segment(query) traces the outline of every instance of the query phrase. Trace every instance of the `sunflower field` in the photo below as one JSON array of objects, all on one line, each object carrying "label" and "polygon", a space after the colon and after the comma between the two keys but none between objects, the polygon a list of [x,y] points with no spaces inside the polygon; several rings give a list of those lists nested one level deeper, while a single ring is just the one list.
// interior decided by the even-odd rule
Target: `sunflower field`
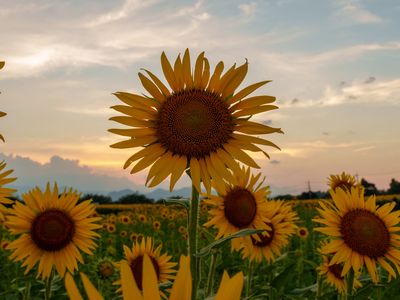
[{"label": "sunflower field", "polygon": [[110,146],[117,149],[132,149],[132,154],[125,162],[123,169],[131,168],[131,173],[147,172],[146,185],[152,188],[169,179],[171,192],[181,177],[188,176],[192,183],[192,196],[188,199],[165,199],[164,204],[96,205],[90,200],[81,200],[81,193],[73,189],[59,189],[57,183],[48,183],[44,189],[37,187],[22,195],[20,200],[12,197],[17,191],[8,187],[15,179],[4,161],[0,165],[0,299],[140,299],[151,300],[164,299],[179,300],[214,299],[218,300],[261,299],[394,299],[400,294],[400,211],[397,204],[400,198],[397,194],[384,199],[374,196],[365,196],[364,187],[351,174],[330,175],[328,182],[330,196],[326,199],[304,200],[287,200],[271,199],[267,178],[263,177],[251,153],[260,153],[270,158],[264,147],[280,148],[264,136],[284,132],[280,129],[249,120],[256,114],[276,110],[275,97],[267,95],[249,96],[270,81],[263,81],[238,89],[248,73],[248,61],[239,66],[234,65],[224,72],[224,62],[219,62],[212,71],[203,51],[193,62],[188,49],[171,64],[164,51],[161,56],[161,64],[166,83],[147,69],[138,75],[147,94],[140,95],[117,91],[115,95],[123,104],[111,106],[119,115],[110,119],[125,128],[110,128],[110,132],[125,139]]}]

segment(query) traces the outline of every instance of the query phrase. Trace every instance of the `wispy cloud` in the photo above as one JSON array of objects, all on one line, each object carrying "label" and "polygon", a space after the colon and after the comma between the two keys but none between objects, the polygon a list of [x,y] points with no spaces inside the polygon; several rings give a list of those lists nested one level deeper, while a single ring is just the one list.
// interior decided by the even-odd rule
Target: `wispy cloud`
[{"label": "wispy cloud", "polygon": [[247,17],[249,17],[253,16],[257,9],[257,3],[255,2],[251,2],[249,3],[245,3],[239,4],[238,8],[240,9],[243,14]]},{"label": "wispy cloud", "polygon": [[339,11],[337,15],[344,18],[349,19],[353,22],[358,23],[379,23],[383,22],[382,18],[368,10],[359,2],[361,1],[353,0],[342,0],[338,2],[340,7]]}]

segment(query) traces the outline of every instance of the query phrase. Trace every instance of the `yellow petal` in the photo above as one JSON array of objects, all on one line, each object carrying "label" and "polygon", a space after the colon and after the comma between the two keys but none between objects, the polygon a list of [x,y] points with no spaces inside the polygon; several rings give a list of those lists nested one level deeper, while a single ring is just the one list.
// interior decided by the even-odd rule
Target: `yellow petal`
[{"label": "yellow petal", "polygon": [[155,300],[160,299],[160,294],[158,288],[158,283],[157,276],[152,263],[150,259],[146,253],[143,258],[143,273],[142,280],[143,292],[143,296],[145,300]]},{"label": "yellow petal", "polygon": [[217,83],[219,80],[221,74],[224,68],[224,65],[222,61],[220,61],[216,66],[213,74],[211,77],[209,84],[207,88],[207,90],[212,91],[214,91]]},{"label": "yellow petal", "polygon": [[103,300],[103,298],[101,295],[93,285],[84,273],[80,273],[82,281],[86,291],[87,297],[88,295],[89,300]]},{"label": "yellow petal", "polygon": [[237,111],[231,115],[235,118],[236,118],[244,116],[249,116],[271,110],[278,109],[278,107],[274,105],[264,105],[262,106],[248,108],[238,111]]},{"label": "yellow petal", "polygon": [[232,79],[228,81],[228,82],[224,88],[222,94],[222,99],[226,99],[227,97],[232,96],[234,92],[237,88],[242,82],[247,74],[248,68],[248,62],[246,61],[243,65],[237,68],[236,73]]},{"label": "yellow petal", "polygon": [[233,96],[233,97],[226,100],[227,105],[228,104],[232,104],[242,99],[247,96],[260,87],[272,81],[263,81],[251,85],[245,88],[244,88]]},{"label": "yellow petal", "polygon": [[142,74],[139,72],[138,74],[143,86],[153,97],[155,99],[160,102],[162,102],[165,100],[165,96],[161,93],[157,86],[146,77]]},{"label": "yellow petal", "polygon": [[201,52],[199,56],[198,56],[195,64],[194,79],[194,86],[198,88],[201,88],[202,80],[203,66],[204,52]]},{"label": "yellow petal", "polygon": [[200,184],[200,167],[199,162],[196,157],[192,157],[190,161],[190,173],[191,175],[192,183],[196,188],[199,193],[201,193]]},{"label": "yellow petal", "polygon": [[123,260],[120,264],[121,270],[121,275],[122,291],[124,300],[143,300],[142,294],[141,293],[138,288],[134,279],[133,276],[130,266],[129,266],[127,261]]},{"label": "yellow petal", "polygon": [[190,56],[189,51],[190,50],[186,49],[183,58],[182,63],[182,67],[183,77],[185,84],[186,88],[190,88],[193,87],[193,81],[191,73]]},{"label": "yellow petal", "polygon": [[179,270],[176,276],[171,292],[169,300],[185,300],[190,299],[191,295],[192,285],[192,280],[190,270],[190,261],[189,257],[185,256],[181,256],[179,266]]},{"label": "yellow petal", "polygon": [[172,90],[175,92],[178,90],[178,86],[177,81],[175,77],[175,75],[171,65],[168,60],[164,52],[162,52],[161,57],[161,63],[164,75]]},{"label": "yellow petal", "polygon": [[70,273],[67,273],[65,277],[65,287],[68,295],[70,299],[77,300],[83,300],[83,299],[72,277]]},{"label": "yellow petal", "polygon": [[164,96],[169,97],[171,94],[168,88],[162,83],[160,79],[151,72],[145,69],[144,69],[146,72],[157,86],[160,89]]}]

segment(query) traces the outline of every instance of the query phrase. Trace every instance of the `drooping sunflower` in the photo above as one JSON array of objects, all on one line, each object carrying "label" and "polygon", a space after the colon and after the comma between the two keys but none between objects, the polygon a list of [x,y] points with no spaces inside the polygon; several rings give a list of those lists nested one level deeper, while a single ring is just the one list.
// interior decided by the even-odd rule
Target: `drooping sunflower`
[{"label": "drooping sunflower", "polygon": [[347,173],[343,172],[339,175],[337,175],[331,174],[329,178],[328,179],[328,186],[329,186],[331,190],[336,191],[337,187],[338,188],[342,189],[346,191],[351,191],[352,186],[353,187],[357,187],[361,188],[361,186],[357,181],[355,177]]},{"label": "drooping sunflower", "polygon": [[12,182],[16,180],[16,178],[10,178],[6,176],[10,175],[13,171],[14,170],[9,170],[2,172],[5,168],[7,164],[3,161],[1,162],[0,163],[0,220],[4,220],[4,214],[6,214],[8,210],[7,209],[3,204],[12,204],[13,202],[12,200],[8,199],[16,190],[4,187],[4,185],[5,185]]},{"label": "drooping sunflower", "polygon": [[271,146],[280,149],[274,143],[252,135],[282,133],[281,129],[250,121],[252,115],[279,108],[271,104],[277,98],[265,95],[246,97],[270,81],[264,81],[253,84],[235,92],[246,76],[248,68],[247,60],[241,67],[234,65],[222,75],[224,64],[221,60],[211,74],[209,63],[203,52],[197,57],[193,71],[188,48],[182,58],[178,55],[173,68],[163,51],[161,58],[162,70],[171,90],[150,71],[144,70],[151,79],[139,72],[139,77],[143,86],[150,95],[144,96],[122,92],[114,93],[125,105],[116,105],[111,107],[125,115],[110,118],[115,121],[131,128],[125,129],[109,129],[110,132],[129,138],[110,146],[114,148],[127,148],[144,147],[126,160],[124,168],[128,168],[133,163],[132,174],[151,166],[145,183],[151,187],[156,186],[170,175],[170,191],[186,169],[190,166],[192,182],[199,192],[201,180],[208,192],[211,192],[210,178],[220,182],[231,177],[228,169],[236,172],[239,168],[238,161],[255,168],[260,168],[257,164],[244,150],[259,152],[269,155],[256,145]]},{"label": "drooping sunflower", "polygon": [[[125,261],[121,261],[121,278],[123,297],[124,300],[161,300],[156,271],[150,257],[145,254],[143,258],[143,267],[142,271],[143,275],[143,292],[139,289],[133,276],[129,264]],[[180,265],[177,275],[172,287],[168,300],[175,300],[190,299],[191,296],[192,284],[190,269],[190,261],[189,257],[181,256],[179,265]],[[225,271],[220,286],[214,300],[240,300],[240,297],[243,285],[243,273],[239,272],[231,278]],[[79,300],[83,300],[78,288],[75,283],[71,275],[68,272],[65,278],[65,286],[70,299]],[[100,294],[94,287],[85,274],[80,273],[83,285],[89,300],[98,300],[103,298]]]},{"label": "drooping sunflower", "polygon": [[[343,264],[330,264],[329,258],[325,256],[323,256],[323,261],[322,265],[319,266],[318,269],[320,275],[326,276],[326,282],[331,285],[335,287],[338,291],[340,293],[345,293],[347,289],[347,284],[344,276],[342,276]],[[355,276],[353,286],[356,288],[361,287],[361,283],[358,279],[358,276]]]},{"label": "drooping sunflower", "polygon": [[266,224],[271,228],[267,230],[268,235],[264,235],[258,234],[258,239],[256,239],[252,236],[243,238],[244,242],[242,245],[242,254],[243,258],[248,258],[257,262],[261,262],[264,257],[269,262],[273,262],[276,256],[281,256],[281,249],[288,244],[290,235],[295,234],[297,227],[295,222],[298,218],[296,214],[291,210],[291,206],[282,201],[272,200],[268,200],[268,205],[267,216],[270,221]]},{"label": "drooping sunflower", "polygon": [[65,190],[60,194],[56,183],[52,192],[48,183],[46,189],[43,193],[38,187],[22,195],[24,202],[16,202],[7,218],[6,224],[9,228],[10,233],[20,236],[7,247],[14,251],[9,258],[15,261],[23,261],[22,266],[26,267],[25,275],[39,262],[37,277],[41,275],[43,279],[49,276],[54,266],[62,278],[67,268],[71,273],[78,269],[77,261],[84,263],[80,251],[91,254],[96,245],[93,239],[98,235],[94,230],[102,226],[95,223],[101,218],[89,217],[95,211],[95,207],[90,200],[77,204],[80,194],[71,189]]},{"label": "drooping sunflower", "polygon": [[[177,272],[173,269],[177,264],[173,262],[170,262],[171,257],[166,254],[161,254],[161,245],[154,250],[154,246],[153,241],[151,237],[146,238],[142,238],[141,241],[133,243],[132,249],[130,249],[124,245],[123,247],[125,255],[126,260],[130,267],[134,278],[139,289],[142,290],[142,279],[143,275],[142,271],[143,265],[143,259],[145,255],[148,255],[150,258],[157,275],[157,279],[159,283],[163,283],[169,280],[174,278],[173,273]],[[120,279],[114,284],[121,284]]]},{"label": "drooping sunflower", "polygon": [[[261,187],[264,181],[257,183],[260,179],[261,173],[259,173],[255,176],[250,174],[250,167],[246,168],[242,167],[232,180],[228,183],[221,185],[216,182],[212,181],[213,186],[219,195],[209,195],[205,202],[213,207],[209,212],[211,219],[203,225],[209,227],[213,226],[219,229],[215,239],[227,236],[246,228],[255,229],[270,229],[269,223],[267,203],[265,199],[270,192],[268,186]],[[232,240],[232,245],[233,249],[239,249],[242,238],[237,238]],[[258,235],[255,235],[255,239],[259,240]]]},{"label": "drooping sunflower", "polygon": [[320,217],[315,218],[313,222],[322,223],[324,227],[315,228],[315,230],[327,235],[333,239],[321,248],[321,253],[327,255],[333,255],[330,263],[331,265],[343,263],[343,268],[341,276],[345,276],[351,267],[357,274],[365,265],[373,282],[379,282],[376,267],[377,264],[381,265],[389,274],[389,278],[397,276],[393,266],[400,272],[400,252],[398,248],[400,245],[400,235],[397,233],[400,229],[398,225],[400,221],[400,211],[392,211],[396,203],[388,203],[377,208],[375,196],[370,196],[366,202],[363,193],[359,192],[358,188],[352,187],[351,192],[340,189],[336,189],[336,191],[330,191],[333,203],[320,201],[321,208],[316,209],[320,212]]}]

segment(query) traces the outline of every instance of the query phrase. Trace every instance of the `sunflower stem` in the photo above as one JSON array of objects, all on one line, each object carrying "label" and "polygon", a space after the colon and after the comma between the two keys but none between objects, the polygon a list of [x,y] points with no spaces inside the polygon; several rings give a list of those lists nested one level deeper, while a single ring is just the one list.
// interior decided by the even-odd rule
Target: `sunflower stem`
[{"label": "sunflower stem", "polygon": [[46,281],[45,290],[45,300],[49,300],[51,298],[52,288],[52,283],[54,275],[54,269],[52,269],[49,276]]},{"label": "sunflower stem", "polygon": [[195,186],[192,184],[192,198],[190,203],[188,231],[189,236],[188,239],[188,249],[190,260],[190,266],[192,278],[192,295],[191,299],[196,300],[198,287],[200,279],[199,268],[199,257],[196,256],[198,249],[198,235],[199,213],[199,194]]},{"label": "sunflower stem", "polygon": [[217,260],[218,252],[212,252],[210,260],[210,266],[208,275],[206,288],[206,292],[205,296],[207,297],[211,295],[212,295],[213,288],[214,282],[213,280],[215,275],[216,265]]},{"label": "sunflower stem", "polygon": [[346,283],[347,287],[345,300],[352,300],[353,298],[353,291],[354,275],[354,271],[351,267],[346,277]]},{"label": "sunflower stem", "polygon": [[246,290],[245,295],[246,299],[250,299],[251,289],[251,285],[253,274],[253,270],[254,266],[253,261],[249,259],[249,264],[247,277],[246,284]]}]

